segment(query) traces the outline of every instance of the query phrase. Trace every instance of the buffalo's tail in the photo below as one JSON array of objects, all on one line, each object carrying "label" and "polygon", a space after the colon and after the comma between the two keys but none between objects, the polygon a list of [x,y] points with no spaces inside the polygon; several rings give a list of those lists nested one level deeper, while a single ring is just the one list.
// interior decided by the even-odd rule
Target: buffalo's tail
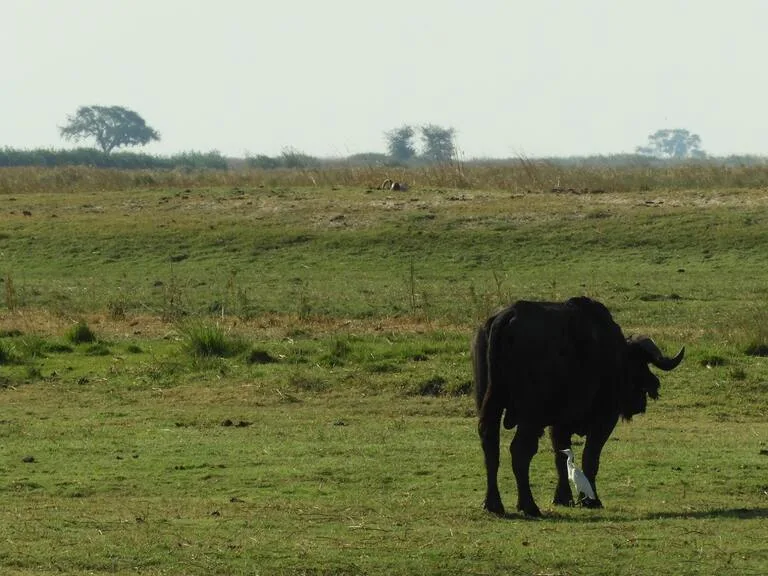
[{"label": "buffalo's tail", "polygon": [[[509,380],[509,375],[505,374],[508,363],[508,356],[510,351],[506,349],[510,342],[502,336],[505,329],[514,318],[516,314],[515,307],[509,307],[487,321],[483,329],[485,335],[484,348],[484,355],[485,361],[482,367],[475,366],[475,375],[476,381],[483,381],[483,392],[481,398],[479,387],[476,388],[478,408],[481,424],[489,417],[491,412],[500,414],[502,409],[506,409],[506,414],[504,420],[505,427],[510,428],[514,426],[514,415],[508,401],[508,394],[504,393],[504,383]],[[483,368],[483,375],[477,374]]]},{"label": "buffalo's tail", "polygon": [[475,336],[472,349],[472,353],[474,384],[474,389],[477,412],[480,414],[486,393],[488,389],[488,368],[487,364],[488,360],[487,352],[488,348],[488,335],[493,316],[482,326],[478,330]]}]

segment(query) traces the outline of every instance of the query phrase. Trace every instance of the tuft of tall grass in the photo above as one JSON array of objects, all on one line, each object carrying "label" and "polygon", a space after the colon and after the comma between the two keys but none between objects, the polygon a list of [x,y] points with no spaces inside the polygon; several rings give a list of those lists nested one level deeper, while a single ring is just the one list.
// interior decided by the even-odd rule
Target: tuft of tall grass
[{"label": "tuft of tall grass", "polygon": [[15,363],[18,361],[18,353],[15,346],[12,341],[6,340],[0,340],[0,365],[5,365]]},{"label": "tuft of tall grass", "polygon": [[105,343],[101,342],[97,342],[92,344],[86,349],[85,354],[89,356],[106,356],[111,354],[111,351]]},{"label": "tuft of tall grass", "polygon": [[35,359],[44,358],[47,356],[47,348],[48,344],[42,337],[34,335],[25,335],[20,338],[20,347],[25,358]]},{"label": "tuft of tall grass", "polygon": [[351,347],[347,340],[339,338],[334,340],[328,353],[323,357],[322,362],[332,367],[339,367],[345,364],[352,351]]},{"label": "tuft of tall grass", "polygon": [[127,304],[126,299],[121,296],[107,302],[107,307],[110,318],[114,320],[123,320],[126,318]]},{"label": "tuft of tall grass", "polygon": [[17,305],[17,300],[16,291],[14,285],[13,280],[10,274],[8,274],[5,279],[4,284],[4,288],[6,308],[11,311],[15,309]]},{"label": "tuft of tall grass", "polygon": [[81,320],[79,321],[69,329],[66,335],[67,340],[74,344],[91,343],[95,342],[97,339],[96,335],[86,322]]},{"label": "tuft of tall grass", "polygon": [[193,321],[183,326],[182,331],[184,338],[184,346],[186,351],[190,356],[201,359],[210,358],[226,358],[238,355],[247,349],[247,345],[242,338],[229,334],[217,324],[205,321]]},{"label": "tuft of tall grass", "polygon": [[752,309],[747,312],[746,318],[741,323],[744,331],[743,342],[743,350],[746,355],[760,357],[768,357],[768,313],[761,309]]}]

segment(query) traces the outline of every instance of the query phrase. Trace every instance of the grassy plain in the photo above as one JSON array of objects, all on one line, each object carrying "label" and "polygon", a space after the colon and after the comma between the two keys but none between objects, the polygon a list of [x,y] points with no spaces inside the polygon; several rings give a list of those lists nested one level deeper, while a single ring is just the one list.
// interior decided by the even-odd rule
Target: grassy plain
[{"label": "grassy plain", "polygon": [[[551,193],[547,186],[488,186],[428,180],[404,193],[376,190],[379,173],[342,175],[299,175],[310,182],[219,175],[168,182],[169,176],[87,171],[13,171],[0,173],[0,407],[0,565],[4,574],[765,574],[768,570],[768,362],[764,356],[768,342],[768,194],[763,187],[662,186],[665,175],[595,193]],[[475,325],[498,305],[517,298],[559,299],[583,293],[604,301],[627,333],[649,333],[670,353],[686,344],[686,362],[662,379],[662,397],[631,424],[620,424],[605,450],[599,482],[605,510],[560,509],[549,506],[556,478],[546,437],[532,467],[533,491],[546,516],[541,521],[491,517],[481,510],[484,476],[471,396],[468,347]],[[502,497],[511,510],[516,498],[508,458],[501,474]],[[203,334],[225,340],[217,355],[195,346]],[[83,342],[73,336],[78,321],[95,331],[96,342]]]}]

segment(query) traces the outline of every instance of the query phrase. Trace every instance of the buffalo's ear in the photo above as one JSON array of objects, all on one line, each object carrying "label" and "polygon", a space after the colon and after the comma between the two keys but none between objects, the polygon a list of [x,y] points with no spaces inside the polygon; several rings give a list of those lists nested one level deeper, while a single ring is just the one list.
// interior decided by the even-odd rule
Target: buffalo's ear
[{"label": "buffalo's ear", "polygon": [[628,339],[628,344],[643,351],[647,358],[647,362],[652,364],[658,368],[665,371],[669,371],[674,369],[682,362],[685,351],[684,347],[673,357],[668,357],[664,355],[652,339],[646,336],[641,336],[637,337],[632,337]]}]

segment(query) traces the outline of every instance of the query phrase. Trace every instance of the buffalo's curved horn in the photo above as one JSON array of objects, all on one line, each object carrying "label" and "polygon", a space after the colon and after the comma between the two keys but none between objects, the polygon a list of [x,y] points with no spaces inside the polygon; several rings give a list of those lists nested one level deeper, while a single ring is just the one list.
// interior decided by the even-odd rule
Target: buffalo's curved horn
[{"label": "buffalo's curved horn", "polygon": [[672,370],[678,366],[683,359],[685,351],[685,346],[673,357],[668,357],[664,355],[653,340],[648,337],[643,336],[633,339],[633,342],[642,348],[649,356],[649,362],[661,370],[668,371]]}]

